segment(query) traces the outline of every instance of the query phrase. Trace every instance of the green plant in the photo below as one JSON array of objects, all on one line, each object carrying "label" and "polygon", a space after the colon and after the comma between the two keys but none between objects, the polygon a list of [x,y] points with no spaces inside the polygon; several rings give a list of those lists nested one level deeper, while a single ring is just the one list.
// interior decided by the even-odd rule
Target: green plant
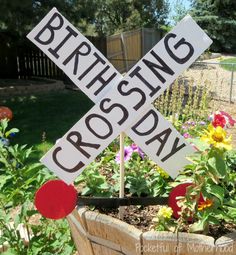
[{"label": "green plant", "polygon": [[127,165],[128,165],[126,173],[125,189],[126,188],[130,194],[140,196],[146,196],[151,195],[151,184],[152,184],[150,176],[150,170],[148,166],[147,162],[143,161],[139,158],[136,160],[130,160]]},{"label": "green plant", "polygon": [[161,206],[158,211],[157,215],[153,219],[154,227],[153,225],[154,230],[159,231],[170,231],[174,232],[175,228],[176,228],[176,224],[173,219],[172,217],[173,211],[170,207],[165,206]]},{"label": "green plant", "polygon": [[[29,255],[54,254],[52,253],[68,255],[73,253],[74,249],[73,243],[70,236],[70,232],[68,224],[65,220],[57,220],[59,221],[49,220],[39,216],[32,206],[31,201],[25,201],[18,209],[17,214],[13,214],[12,210],[7,209],[2,206],[0,208],[0,229],[2,230],[2,234],[0,237],[0,244],[7,242],[9,246],[8,250],[4,254],[8,255],[12,254],[17,255]],[[29,238],[28,242],[24,241],[20,235],[20,226],[23,226]]]},{"label": "green plant", "polygon": [[101,168],[101,163],[100,163],[95,162],[90,164],[82,174],[76,181],[76,184],[84,183],[84,187],[83,187],[81,195],[88,196],[90,195],[95,196],[99,196],[110,197],[111,195],[110,187],[107,182],[105,176],[104,176],[99,172],[99,168]]},{"label": "green plant", "polygon": [[200,129],[195,122],[189,122],[188,132],[192,135],[193,139],[189,139],[196,145],[197,149],[196,153],[190,157],[192,163],[186,166],[185,168],[172,184],[173,187],[183,183],[187,183],[186,194],[183,196],[176,197],[179,210],[173,215],[179,215],[178,219],[171,218],[170,208],[165,207],[160,209],[154,220],[155,223],[154,228],[157,230],[184,231],[208,234],[210,225],[215,225],[220,226],[226,223],[236,224],[235,215],[236,217],[236,152],[232,150],[231,141],[231,137],[227,137],[226,127],[234,126],[236,122],[228,113],[219,110],[211,115],[211,122],[207,127],[205,122]]},{"label": "green plant", "polygon": [[[57,253],[60,254],[71,254],[74,248],[73,244],[71,240],[68,225],[65,220],[56,221],[48,220],[40,216],[34,208],[33,202],[35,193],[40,186],[47,180],[53,176],[40,163],[32,163],[29,159],[33,152],[33,148],[29,148],[25,145],[11,145],[9,138],[19,130],[16,129],[7,130],[8,124],[8,120],[1,120],[0,125],[0,135],[1,139],[0,144],[0,228],[2,232],[0,238],[0,244],[7,242],[9,246],[6,254],[28,255],[47,254]],[[24,242],[20,234],[20,226],[24,227],[29,238],[29,242]]]},{"label": "green plant", "polygon": [[[154,102],[154,106],[166,117],[175,125],[179,125],[179,122],[183,123],[189,120],[193,121],[198,122],[205,119],[209,113],[209,105],[211,100],[209,87],[210,87],[209,81],[200,81],[195,84],[191,79],[187,84],[181,79],[176,80],[174,84],[162,95]],[[202,83],[207,85],[203,86]]]},{"label": "green plant", "polygon": [[[3,202],[8,205],[12,206],[16,206],[22,204],[27,200],[33,200],[34,193],[43,183],[47,179],[51,176],[40,163],[28,164],[28,160],[30,156],[33,152],[33,148],[29,148],[25,145],[11,145],[8,140],[8,144],[4,143],[0,143],[0,191],[4,194],[3,198]],[[8,131],[7,132],[7,127],[8,123],[6,119],[0,121],[0,135],[2,140],[6,141],[10,136],[19,130],[14,128]]]},{"label": "green plant", "polygon": [[[170,181],[170,177],[145,155],[139,147],[134,144],[132,140],[126,137],[125,142],[125,158],[125,192],[127,195],[140,196],[160,196],[162,195],[167,196],[170,190],[170,185],[167,183]],[[82,185],[82,190],[81,195],[90,196],[118,196],[120,187],[120,176],[119,169],[120,159],[119,144],[117,138],[98,158],[85,169],[81,176],[74,183]]]},{"label": "green plant", "polygon": [[[192,159],[193,164],[186,166],[185,174],[189,175],[189,179],[192,183],[192,186],[187,189],[187,194],[180,202],[182,208],[180,222],[185,224],[189,221],[189,217],[193,217],[193,221],[189,228],[190,232],[208,233],[210,224],[215,224],[220,225],[222,221],[235,222],[235,214],[236,210],[235,206],[236,202],[235,176],[232,170],[226,162],[229,154],[228,150],[231,148],[230,141],[226,136],[226,132],[222,127],[218,126],[215,128],[210,125],[201,139],[205,141],[210,145],[204,143],[201,150],[201,145],[199,148],[199,152]],[[203,196],[204,201],[199,202],[200,196]]]}]

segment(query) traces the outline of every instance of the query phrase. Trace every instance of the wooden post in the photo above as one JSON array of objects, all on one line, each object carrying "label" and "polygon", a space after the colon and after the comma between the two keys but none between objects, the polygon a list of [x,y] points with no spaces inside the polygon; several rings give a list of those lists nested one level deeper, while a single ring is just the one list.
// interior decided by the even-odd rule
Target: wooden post
[{"label": "wooden post", "polygon": [[[125,133],[123,132],[121,132],[120,137],[120,186],[119,197],[122,198],[124,197],[124,143]],[[124,207],[119,207],[119,217],[122,221],[123,218],[124,212]]]}]

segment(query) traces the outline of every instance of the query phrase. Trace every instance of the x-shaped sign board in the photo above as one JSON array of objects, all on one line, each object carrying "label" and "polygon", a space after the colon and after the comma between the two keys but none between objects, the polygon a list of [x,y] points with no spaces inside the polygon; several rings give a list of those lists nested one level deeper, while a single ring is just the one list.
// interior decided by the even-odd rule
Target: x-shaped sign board
[{"label": "x-shaped sign board", "polygon": [[53,8],[37,26],[26,36],[35,44],[70,77],[73,82],[92,100],[96,103],[63,137],[59,142],[55,144],[40,161],[67,183],[70,184],[97,155],[103,150],[123,131],[140,146],[143,151],[162,168],[163,168],[174,178],[182,167],[188,163],[185,157],[193,152],[193,148],[186,141],[174,128],[151,104],[166,88],[210,46],[211,40],[192,19],[188,14],[182,21],[155,46],[123,77],[85,37],[54,8]]}]

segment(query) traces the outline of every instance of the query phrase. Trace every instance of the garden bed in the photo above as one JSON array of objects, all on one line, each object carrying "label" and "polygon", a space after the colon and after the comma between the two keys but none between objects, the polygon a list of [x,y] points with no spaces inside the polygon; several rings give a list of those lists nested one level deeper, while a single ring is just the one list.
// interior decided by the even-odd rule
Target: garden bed
[{"label": "garden bed", "polygon": [[[162,208],[158,206],[150,206],[144,207],[130,206],[125,209],[123,222],[119,220],[118,210],[100,210],[84,213],[94,218],[87,225],[82,222],[83,233],[89,233],[89,238],[93,238],[92,241],[86,237],[73,234],[80,253],[88,255],[88,251],[90,246],[101,254],[127,254],[134,255],[133,251],[130,247],[131,243],[136,250],[136,243],[141,248],[143,244],[152,245],[160,241],[160,245],[164,244],[178,250],[181,244],[183,248],[179,254],[187,255],[186,248],[186,239],[191,244],[210,244],[209,249],[212,254],[222,254],[219,247],[225,247],[226,243],[224,235],[235,230],[235,224],[226,223],[219,218],[220,224],[216,223],[214,228],[211,223],[207,236],[187,233],[189,222],[178,232],[160,230],[153,220]],[[6,204],[13,201],[15,205],[24,205],[25,209],[19,214],[21,223],[29,220],[28,215],[37,214],[26,202],[26,194],[30,201],[33,201],[35,191],[47,180],[52,177],[40,166],[30,164],[25,160],[21,165],[14,163],[19,161],[18,157],[25,153],[28,158],[29,153],[19,146],[18,154],[12,156],[13,140],[9,134],[5,138],[11,140],[10,147],[5,146],[0,149],[9,154],[11,171],[8,165],[3,167],[1,193]],[[168,197],[170,190],[180,183],[186,182],[186,178],[173,180],[161,169],[148,158],[141,153],[140,148],[127,138],[125,145],[131,150],[130,159],[125,162],[125,196],[143,196],[160,197],[164,195]],[[76,182],[79,192],[84,192],[83,196],[93,197],[98,196],[117,197],[119,193],[119,166],[117,154],[119,150],[119,143],[116,139],[95,161],[91,163]],[[40,217],[38,224],[27,223],[37,238],[31,238],[29,247],[22,246],[22,241],[15,235],[9,238],[6,231],[3,237],[14,245],[12,249],[21,249],[23,255],[27,249],[36,254],[47,252],[62,254],[72,254],[67,251],[73,249],[73,245],[70,239],[68,226],[60,221],[52,222]],[[235,168],[226,171],[225,164],[228,160],[221,160],[216,157],[220,164],[223,164],[223,172],[217,167],[213,176],[218,184],[211,182],[212,176],[208,176],[209,171],[204,170],[204,174],[198,173],[198,177],[204,176],[206,198],[213,199],[212,203],[206,208],[205,212],[214,214],[218,217],[219,209],[226,217],[231,214],[230,220],[235,222],[235,217],[232,213],[235,209],[236,194],[235,189],[235,179],[233,179]],[[193,113],[186,116],[184,121],[181,115],[177,123],[178,130],[184,135],[198,136],[205,134],[209,123],[206,117],[199,116],[199,107],[193,108],[191,101],[189,107],[184,113],[189,113],[191,108]],[[52,121],[55,126],[54,130],[58,133],[60,125],[51,120],[55,110],[49,116],[50,105],[46,105],[36,97],[32,105],[26,104],[24,109],[30,109],[32,116],[28,130],[34,130],[33,136],[36,136],[36,131],[42,122],[42,112],[36,113],[34,104],[38,102],[39,108],[43,105],[49,121],[48,125],[44,124],[48,129]],[[22,119],[25,123],[25,118],[29,118],[30,114],[18,107],[17,102],[11,102],[15,115],[12,122]],[[66,111],[68,112],[66,105],[72,102],[71,97],[66,92],[65,97],[69,99],[69,103],[56,96],[52,96],[50,100],[56,97],[59,103],[52,104],[59,114],[59,123],[64,115],[58,106],[63,101]],[[214,168],[214,157],[210,156],[203,163],[208,167]],[[197,215],[195,223],[204,219],[204,211],[199,211],[195,205]],[[191,177],[197,169],[192,166],[186,173],[184,177]],[[89,224],[97,228],[95,237],[87,228]],[[138,233],[140,233],[138,242],[132,244],[129,240]],[[229,250],[234,247],[234,253],[225,253],[230,255],[235,253],[235,246],[231,246],[234,239],[226,237],[230,245]],[[233,184],[227,185],[225,175],[231,174],[229,181]],[[12,222],[16,219],[15,230],[19,221],[18,216],[10,218]],[[78,107],[76,99],[75,107],[70,111],[74,113]],[[126,232],[120,239],[118,231]],[[22,191],[21,195],[13,193],[18,189]],[[76,232],[75,225],[71,224],[72,231]],[[108,231],[104,230],[106,222],[109,226]],[[227,111],[226,106],[216,107]],[[194,233],[206,233],[204,229]],[[164,220],[173,221],[173,216]],[[124,240],[123,249],[119,240]],[[40,122],[34,118],[38,114]],[[110,252],[111,247],[119,247]],[[84,105],[80,99],[80,108]],[[172,254],[176,254],[176,250],[171,250]],[[78,245],[77,238],[82,240]],[[127,236],[127,232],[131,234],[131,238]],[[176,110],[168,113],[181,112]],[[68,119],[62,122],[68,124]],[[233,203],[229,204],[231,196]],[[5,219],[8,227],[9,220]],[[21,111],[23,115],[19,115],[18,111]],[[71,119],[71,112],[67,117]],[[25,141],[29,142],[29,135]],[[224,194],[220,194],[225,187]],[[29,172],[32,176],[29,181]],[[228,207],[223,209],[222,204]],[[200,125],[205,121],[204,127]],[[199,252],[197,254],[210,254]],[[220,135],[225,130],[221,129]],[[102,221],[95,224],[96,220]],[[236,127],[230,127],[229,131]],[[221,187],[218,193],[217,187]],[[24,210],[28,214],[22,214]],[[145,254],[156,254],[146,252]],[[104,244],[104,237],[107,241]],[[42,250],[38,250],[39,245]],[[106,247],[107,242],[110,246]]]},{"label": "garden bed", "polygon": [[197,254],[201,255],[210,254],[219,255],[224,254],[231,255],[235,254],[236,246],[236,232],[222,237],[216,240],[209,236],[195,234],[163,232],[147,231],[144,232],[124,222],[106,215],[95,212],[88,211],[84,208],[80,208],[79,211],[75,210],[71,215],[67,217],[75,244],[80,255],[99,255],[103,254],[110,255],[139,255],[164,254],[168,255],[172,254],[184,255]]}]

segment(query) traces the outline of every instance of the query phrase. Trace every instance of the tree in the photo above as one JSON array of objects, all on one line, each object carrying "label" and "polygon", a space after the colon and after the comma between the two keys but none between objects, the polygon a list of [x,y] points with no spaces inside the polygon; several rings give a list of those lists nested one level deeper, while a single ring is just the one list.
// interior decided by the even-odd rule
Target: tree
[{"label": "tree", "polygon": [[172,13],[171,18],[173,21],[174,25],[175,25],[187,15],[188,11],[188,10],[185,5],[184,6],[183,0],[175,0],[175,1],[172,6],[172,11],[173,15]]},{"label": "tree", "polygon": [[232,52],[236,53],[236,44],[235,40],[236,36],[236,0],[192,0],[192,4],[193,8],[192,13],[191,13],[193,17],[202,28],[206,30],[207,34],[213,39],[213,44],[211,48],[213,51],[224,52]]},{"label": "tree", "polygon": [[95,6],[90,4],[91,0],[28,0],[14,1],[4,0],[0,0],[1,11],[0,22],[0,30],[11,34],[15,37],[24,37],[53,7],[57,7],[57,8],[68,20],[79,28],[83,33],[87,28],[87,24],[94,22],[95,12],[96,11]]},{"label": "tree", "polygon": [[34,22],[35,23],[39,22],[53,7],[56,7],[60,13],[62,13],[69,21],[71,23],[77,27],[80,31],[86,34],[89,24],[94,22],[96,9],[96,5],[94,4],[95,0],[33,0]]},{"label": "tree", "polygon": [[139,12],[142,25],[142,26],[147,27],[161,28],[162,26],[168,24],[167,20],[170,9],[168,0],[134,0],[133,3],[135,9]]},{"label": "tree", "polygon": [[32,2],[27,0],[16,1],[0,0],[1,11],[0,22],[0,30],[5,32],[5,31],[15,36],[19,35],[20,36],[24,33],[27,28],[31,23],[34,15],[33,16],[32,7]]},{"label": "tree", "polygon": [[113,34],[117,32],[125,31],[141,27],[150,27],[159,28],[167,24],[167,20],[169,11],[169,4],[167,0],[97,0],[93,3],[97,5],[97,11],[95,15],[95,28],[96,32],[100,35],[109,35]]},{"label": "tree", "polygon": [[132,12],[132,4],[130,0],[94,0],[93,4],[96,6],[96,10],[94,22],[95,28],[95,30],[100,36],[109,35],[119,31],[123,31],[128,18],[129,18]]},{"label": "tree", "polygon": [[82,32],[87,35],[110,35],[119,32],[142,27],[152,27],[159,28],[162,26],[167,24],[167,19],[169,11],[169,5],[168,0],[24,0],[18,1],[0,0],[1,11],[0,22],[0,31],[9,32],[15,36],[22,38],[54,7],[55,7],[74,25]]}]

